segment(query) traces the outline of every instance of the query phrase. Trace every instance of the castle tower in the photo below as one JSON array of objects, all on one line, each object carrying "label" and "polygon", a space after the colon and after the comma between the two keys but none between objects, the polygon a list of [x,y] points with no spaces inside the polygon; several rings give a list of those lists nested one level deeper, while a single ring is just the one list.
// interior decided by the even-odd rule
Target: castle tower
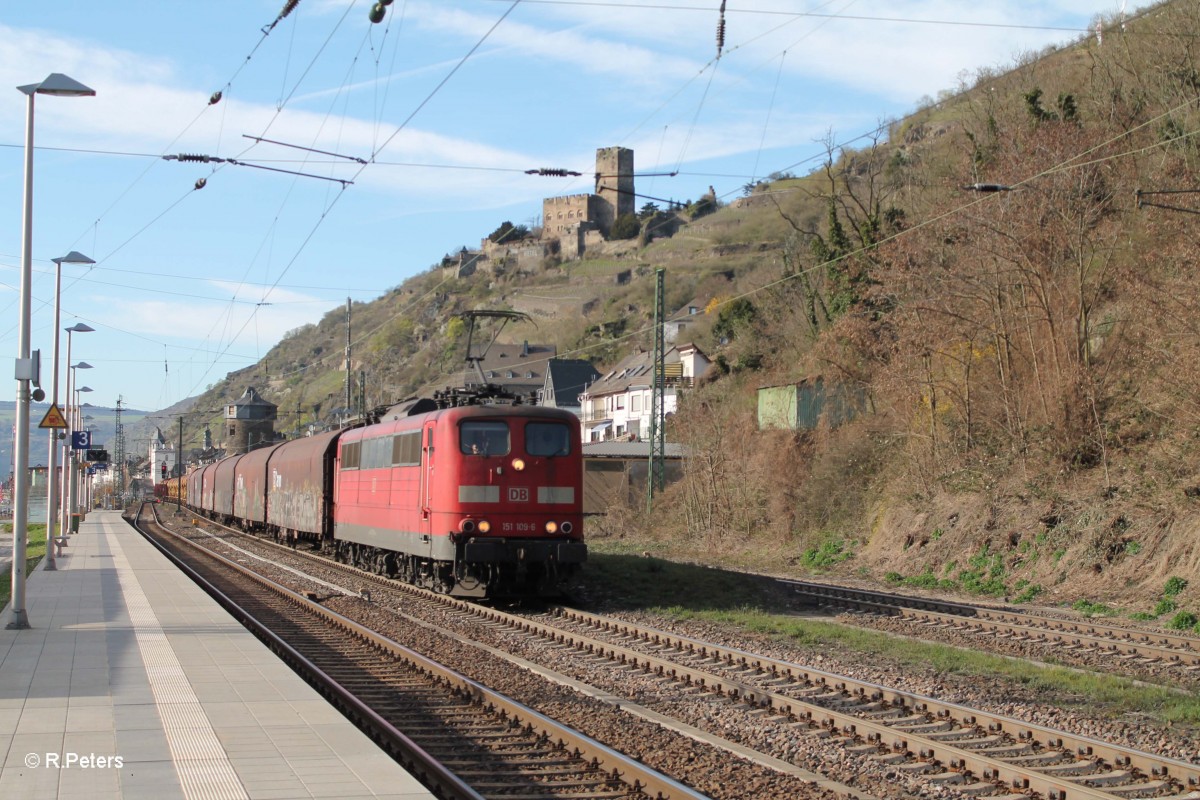
[{"label": "castle tower", "polygon": [[616,146],[598,149],[596,155],[595,194],[601,198],[595,223],[607,237],[617,216],[635,213],[634,174],[634,152],[630,149]]},{"label": "castle tower", "polygon": [[253,387],[249,387],[237,402],[226,406],[225,414],[228,436],[226,451],[228,455],[242,454],[263,444],[274,441],[274,422],[277,416],[277,406],[261,398]]}]

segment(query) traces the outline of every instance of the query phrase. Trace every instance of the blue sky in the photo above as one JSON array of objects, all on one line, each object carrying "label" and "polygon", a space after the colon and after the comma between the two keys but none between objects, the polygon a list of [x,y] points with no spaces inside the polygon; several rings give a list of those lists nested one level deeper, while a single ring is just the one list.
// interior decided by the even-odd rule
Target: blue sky
[{"label": "blue sky", "polygon": [[[97,261],[93,268],[63,267],[62,327],[85,321],[97,332],[76,336],[72,356],[96,367],[79,375],[92,403],[158,410],[261,358],[282,335],[353,299],[368,302],[462,246],[474,246],[503,221],[538,224],[542,197],[590,191],[595,148],[616,145],[634,148],[636,173],[679,172],[676,177],[639,177],[637,190],[653,197],[694,200],[711,187],[729,199],[751,180],[785,168],[801,175],[816,166],[826,137],[848,141],[989,67],[1008,67],[1018,55],[1075,39],[1100,16],[1120,13],[1122,0],[990,0],[986,3],[891,0],[727,0],[723,56],[715,61],[719,0],[577,2],[573,0],[393,0],[383,24],[371,25],[363,0],[303,0],[276,24],[284,0],[125,0],[58,3],[5,2],[0,20],[0,88],[0,141],[0,353],[9,364],[16,354],[26,100],[15,88],[60,71],[96,90],[96,98],[37,98],[35,124],[32,347],[43,351],[47,388],[53,324],[53,259],[75,249]],[[181,152],[234,159],[243,165],[181,163],[160,158]],[[577,170],[583,178],[531,177],[523,171],[543,167]],[[330,152],[338,157],[252,140],[248,135]],[[302,177],[248,165],[306,172]]]}]

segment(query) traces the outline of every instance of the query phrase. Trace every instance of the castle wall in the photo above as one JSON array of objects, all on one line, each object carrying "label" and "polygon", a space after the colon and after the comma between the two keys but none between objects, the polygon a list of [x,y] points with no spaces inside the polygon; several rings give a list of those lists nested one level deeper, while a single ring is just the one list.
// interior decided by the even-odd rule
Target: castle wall
[{"label": "castle wall", "polygon": [[543,212],[542,241],[559,240],[561,246],[560,255],[564,260],[578,259],[587,249],[605,241],[618,215],[636,213],[636,198],[634,194],[633,150],[621,147],[599,148],[596,153],[596,190],[594,194],[578,194],[543,199]]},{"label": "castle wall", "polygon": [[599,211],[600,201],[596,195],[586,194],[577,194],[543,199],[543,218],[542,239],[560,238],[567,234],[580,223],[594,220]]}]

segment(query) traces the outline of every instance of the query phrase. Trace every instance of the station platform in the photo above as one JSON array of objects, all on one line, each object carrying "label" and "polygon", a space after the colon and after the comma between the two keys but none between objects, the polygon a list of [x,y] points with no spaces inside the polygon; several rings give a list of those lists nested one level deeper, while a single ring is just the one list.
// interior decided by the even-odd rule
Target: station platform
[{"label": "station platform", "polygon": [[51,573],[38,568],[27,577],[26,606],[30,629],[0,631],[0,798],[183,799],[392,798],[396,800],[420,800],[434,796],[322,698],[125,522],[118,512],[95,511],[84,520]]}]

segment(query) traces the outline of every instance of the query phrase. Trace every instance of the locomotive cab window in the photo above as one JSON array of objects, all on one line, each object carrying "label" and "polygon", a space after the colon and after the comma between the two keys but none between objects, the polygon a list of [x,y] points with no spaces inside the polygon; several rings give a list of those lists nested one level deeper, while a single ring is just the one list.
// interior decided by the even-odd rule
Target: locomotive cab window
[{"label": "locomotive cab window", "polygon": [[567,425],[560,423],[528,423],[525,429],[525,450],[528,455],[546,457],[565,456],[570,454],[570,431]]},{"label": "locomotive cab window", "polygon": [[460,449],[462,453],[467,454],[494,456],[500,456],[507,455],[510,450],[510,435],[507,423],[502,421],[464,421],[460,426]]}]

